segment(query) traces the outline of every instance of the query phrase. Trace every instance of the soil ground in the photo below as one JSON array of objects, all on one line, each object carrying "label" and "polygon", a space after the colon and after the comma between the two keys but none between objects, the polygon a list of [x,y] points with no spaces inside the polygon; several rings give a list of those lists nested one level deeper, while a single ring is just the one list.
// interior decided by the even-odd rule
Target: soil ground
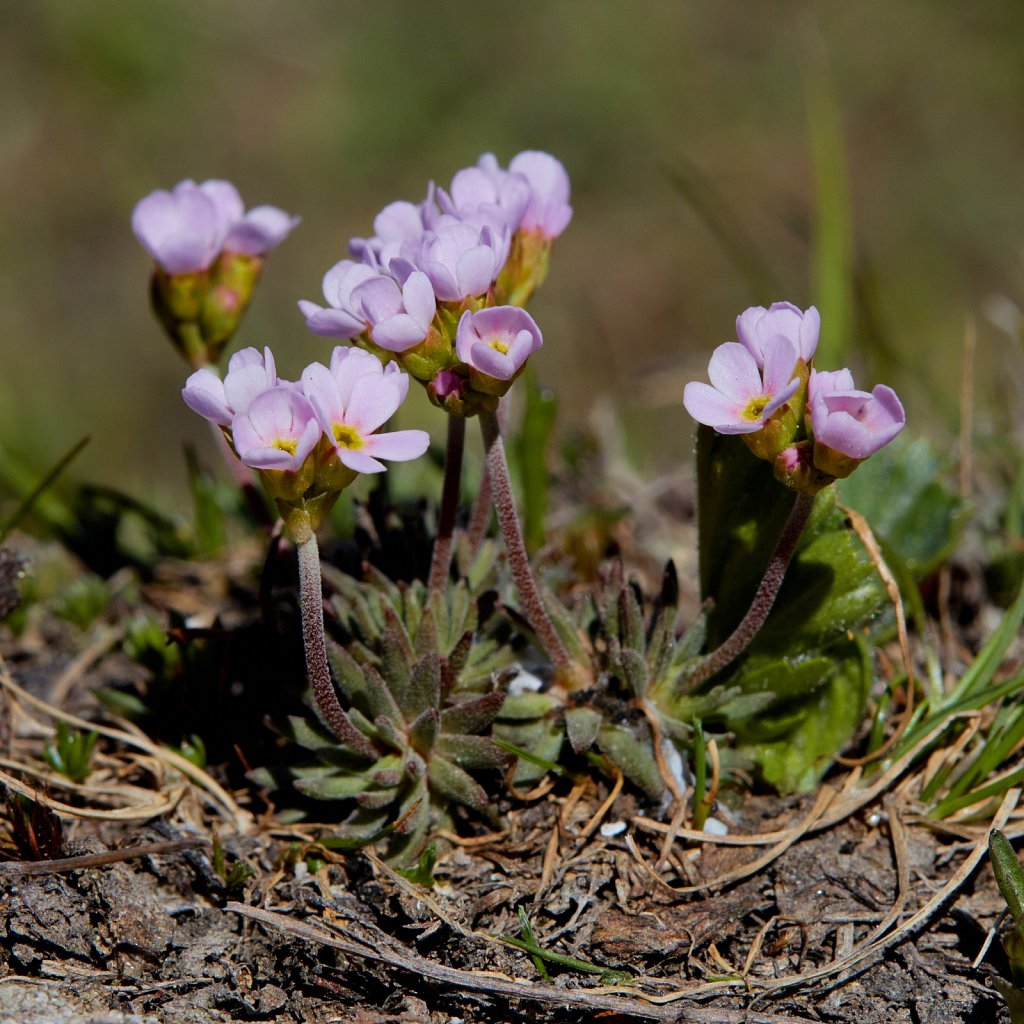
[{"label": "soil ground", "polygon": [[[502,798],[500,834],[467,820],[443,840],[430,889],[397,874],[370,851],[342,854],[316,846],[316,825],[282,825],[267,797],[212,760],[210,772],[195,770],[139,730],[104,715],[93,695],[100,685],[124,685],[140,672],[117,648],[116,631],[80,633],[44,620],[21,633],[0,635],[0,778],[8,792],[6,862],[0,865],[0,1024],[104,1024],[235,1021],[436,1024],[517,1022],[668,1021],[714,1024],[824,1021],[842,1024],[988,1024],[1010,1019],[990,980],[1009,971],[997,937],[987,947],[1004,905],[987,864],[986,837],[993,822],[1015,836],[1015,794],[974,820],[938,827],[920,813],[920,775],[898,765],[882,777],[858,768],[837,770],[809,797],[752,796],[716,811],[728,834],[691,833],[611,779],[548,782],[532,792]],[[60,781],[39,759],[57,711],[103,724],[93,772],[81,787]],[[52,821],[42,810],[18,824],[15,790],[59,811],[64,834],[47,837]],[[547,961],[502,941],[524,938],[524,917]]]}]

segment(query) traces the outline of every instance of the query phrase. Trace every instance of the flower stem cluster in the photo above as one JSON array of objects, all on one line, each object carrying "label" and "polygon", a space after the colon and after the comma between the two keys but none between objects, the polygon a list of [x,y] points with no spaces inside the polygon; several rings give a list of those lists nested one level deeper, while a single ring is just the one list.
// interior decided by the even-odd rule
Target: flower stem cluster
[{"label": "flower stem cluster", "polygon": [[236,332],[262,270],[266,254],[289,234],[300,220],[272,206],[260,206],[246,212],[236,188],[228,181],[210,180],[198,185],[186,179],[169,191],[157,190],[140,200],[133,211],[132,224],[136,236],[156,262],[151,282],[151,299],[155,313],[178,350],[195,368],[217,363],[224,348]]},{"label": "flower stem cluster", "polygon": [[426,387],[431,401],[451,414],[464,417],[492,411],[524,368],[528,357],[543,345],[541,331],[522,307],[546,276],[551,244],[570,221],[569,179],[562,165],[547,153],[528,151],[515,156],[506,171],[490,153],[455,175],[448,190],[431,185],[420,204],[401,201],[390,204],[374,219],[374,236],[350,240],[350,256],[329,269],[322,282],[326,307],[307,301],[298,303],[310,330],[322,336],[347,339],[383,358],[393,358]]},{"label": "flower stem cluster", "polygon": [[188,406],[221,429],[240,461],[256,471],[277,504],[288,534],[298,544],[310,537],[342,491],[361,473],[379,473],[386,468],[380,460],[404,461],[419,457],[428,447],[429,435],[420,429],[377,433],[406,397],[409,379],[393,362],[384,367],[376,357],[360,350],[337,346],[328,366],[312,362],[297,382],[278,378],[272,350],[244,349],[232,356],[223,382],[211,368],[200,368],[189,377],[181,394]]},{"label": "flower stem cluster", "polygon": [[737,318],[737,342],[726,342],[713,352],[709,366],[710,385],[691,381],[684,390],[684,405],[693,418],[722,434],[739,434],[756,456],[772,463],[775,477],[789,489],[812,495],[838,478],[847,477],[861,462],[893,439],[905,425],[905,413],[895,391],[881,384],[870,393],[856,390],[850,370],[818,371],[812,366],[820,329],[820,316],[814,306],[803,312],[789,302],[778,302],[769,307],[751,307]]}]

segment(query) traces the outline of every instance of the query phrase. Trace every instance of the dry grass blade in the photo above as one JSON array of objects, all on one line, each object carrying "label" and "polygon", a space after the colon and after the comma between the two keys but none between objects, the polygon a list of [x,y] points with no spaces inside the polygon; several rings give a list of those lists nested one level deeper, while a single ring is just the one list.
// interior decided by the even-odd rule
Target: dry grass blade
[{"label": "dry grass blade", "polygon": [[906,701],[899,723],[881,746],[863,758],[849,758],[837,757],[838,762],[845,765],[862,765],[878,760],[900,739],[912,719],[914,708],[915,682],[904,608],[897,582],[883,556],[869,524],[859,512],[840,504],[839,508],[849,519],[854,530],[858,535],[884,585],[895,612],[898,639],[906,677]]},{"label": "dry grass blade", "polygon": [[[54,799],[45,793],[30,786],[8,773],[0,771],[0,784],[17,793],[46,807],[62,817],[119,822],[136,822],[148,820],[168,813],[175,808],[185,789],[180,788],[171,792],[157,794],[153,799],[124,807],[105,809],[73,806]],[[88,787],[75,787],[87,793]]]},{"label": "dry grass blade", "polygon": [[496,972],[457,969],[421,956],[408,949],[397,949],[387,942],[374,942],[291,919],[284,915],[229,901],[226,910],[301,939],[339,950],[349,956],[376,961],[419,977],[441,983],[450,989],[472,992],[483,992],[493,996],[529,1000],[610,1013],[633,1019],[670,1022],[674,1024],[807,1024],[807,1018],[763,1013],[751,1010],[733,1010],[691,1006],[681,1008],[673,1004],[685,996],[681,994],[649,1000],[622,987],[571,988],[531,982]]},{"label": "dry grass blade", "polygon": [[959,889],[969,878],[988,850],[988,833],[991,828],[1000,828],[1007,820],[1019,801],[1022,790],[1014,788],[1007,793],[989,826],[975,844],[972,851],[945,885],[918,911],[892,931],[888,931],[901,912],[909,886],[909,873],[902,827],[895,824],[899,819],[895,816],[891,817],[894,852],[897,858],[899,894],[894,905],[865,942],[857,946],[850,954],[814,971],[759,983],[759,987],[771,992],[807,984],[842,973],[854,971],[884,949],[894,945],[913,932],[935,914]]},{"label": "dry grass blade", "polygon": [[[249,834],[254,828],[254,817],[239,805],[208,773],[175,751],[159,746],[140,733],[114,728],[91,722],[65,712],[30,694],[15,683],[1,654],[0,657],[0,684],[15,702],[40,712],[49,718],[64,721],[77,728],[92,731],[150,755],[162,764],[175,769],[201,792],[206,794],[210,801],[240,834]],[[66,813],[79,817],[107,817],[108,814],[86,813],[80,808],[72,808],[29,792],[24,794],[47,805],[60,814]],[[162,797],[159,810],[150,810],[146,816],[154,817],[165,812],[164,805],[169,798]],[[24,784],[3,779],[5,783],[20,792],[25,792]],[[168,806],[172,808],[180,797],[178,792]],[[116,820],[141,820],[131,817]]]}]

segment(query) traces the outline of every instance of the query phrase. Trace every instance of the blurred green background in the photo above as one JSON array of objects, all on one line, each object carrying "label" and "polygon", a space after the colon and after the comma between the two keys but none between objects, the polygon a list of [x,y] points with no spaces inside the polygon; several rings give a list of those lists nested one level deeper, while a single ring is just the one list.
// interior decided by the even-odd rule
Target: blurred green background
[{"label": "blurred green background", "polygon": [[[964,320],[978,317],[978,429],[1006,433],[1022,398],[1020,349],[985,318],[992,297],[1024,293],[1024,5],[1015,0],[969,5],[916,0],[835,3],[530,0],[518,4],[246,0],[9,0],[0,6],[0,442],[41,470],[86,432],[94,438],[72,473],[182,510],[187,504],[182,441],[209,444],[204,426],[179,400],[186,367],[163,339],[147,308],[148,258],[130,232],[130,213],[138,197],[187,177],[232,179],[249,205],[268,202],[302,215],[303,225],[273,254],[236,346],[273,344],[284,374],[327,355],[331,345],[307,333],[294,302],[320,298],[320,277],[387,201],[421,198],[430,177],[441,183],[489,149],[504,163],[521,148],[546,148],[565,162],[573,181],[574,222],[556,246],[550,278],[532,307],[548,343],[536,361],[543,381],[558,390],[563,431],[583,423],[602,396],[612,396],[628,426],[629,446],[649,474],[690,458],[691,425],[680,404],[684,381],[704,374],[711,347],[732,337],[734,318],[744,307],[783,298],[823,308],[826,343],[855,369],[862,387],[884,380],[901,390],[914,426],[949,448],[957,430]],[[441,432],[440,416],[419,397],[404,419]]]}]

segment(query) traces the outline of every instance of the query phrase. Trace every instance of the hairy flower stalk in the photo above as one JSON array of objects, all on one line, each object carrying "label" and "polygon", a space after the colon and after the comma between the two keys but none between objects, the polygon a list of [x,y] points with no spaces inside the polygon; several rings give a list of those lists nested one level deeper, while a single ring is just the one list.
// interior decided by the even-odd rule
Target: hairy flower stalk
[{"label": "hairy flower stalk", "polygon": [[438,524],[438,532],[434,545],[428,587],[430,594],[440,593],[449,576],[452,554],[455,523],[459,502],[465,438],[465,420],[462,416],[448,415],[447,441],[441,502]]},{"label": "hairy flower stalk", "polygon": [[481,412],[480,421],[485,450],[486,468],[498,520],[504,539],[511,572],[526,616],[558,673],[566,677],[573,672],[571,660],[545,608],[530,565],[512,493],[504,447],[497,415],[489,412]]},{"label": "hairy flower stalk", "polygon": [[368,756],[373,756],[373,749],[365,737],[351,724],[339,701],[331,675],[326,650],[321,571],[318,545],[315,532],[311,528],[307,536],[296,544],[299,578],[299,590],[304,650],[312,693],[328,727],[343,742]]},{"label": "hairy flower stalk", "polygon": [[687,680],[688,688],[695,689],[729,664],[745,651],[764,624],[772,608],[797,545],[810,517],[814,502],[814,495],[798,492],[793,506],[748,611],[733,632],[719,647],[704,658]]}]

